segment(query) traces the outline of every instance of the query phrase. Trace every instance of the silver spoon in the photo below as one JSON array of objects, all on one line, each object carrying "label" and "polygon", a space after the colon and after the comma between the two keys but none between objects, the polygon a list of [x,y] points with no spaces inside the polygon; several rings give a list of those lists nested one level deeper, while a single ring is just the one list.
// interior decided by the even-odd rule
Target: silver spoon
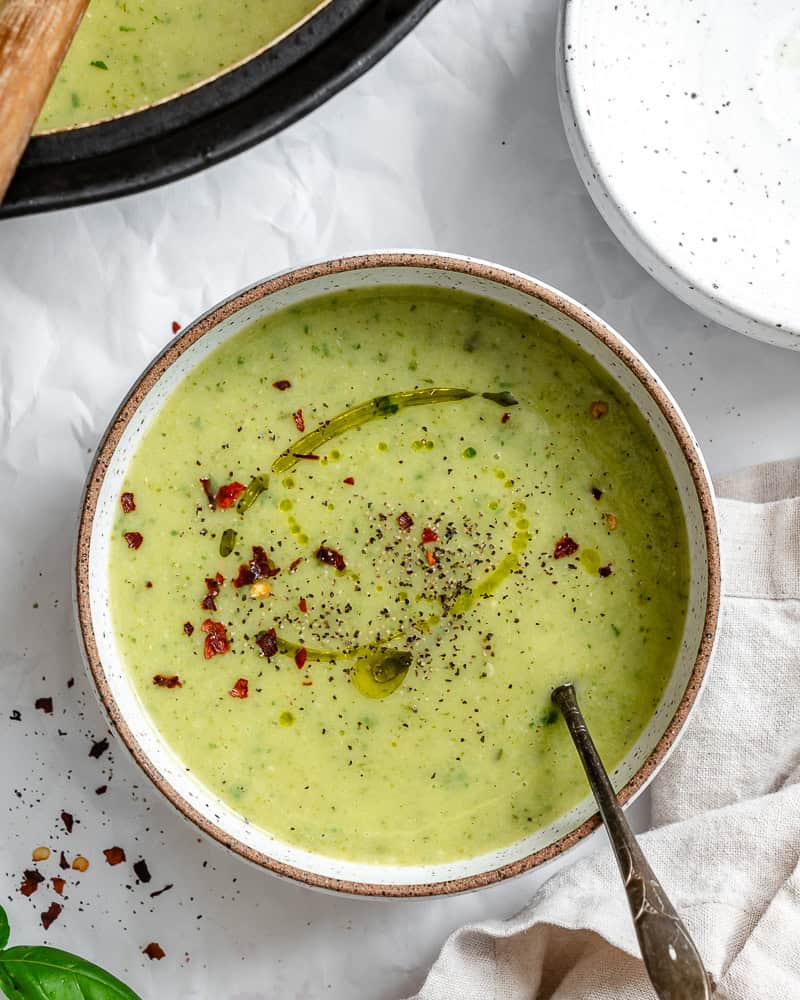
[{"label": "silver spoon", "polygon": [[695,945],[647,861],[625,817],[578,705],[573,684],[565,684],[556,688],[551,695],[552,701],[561,711],[578,752],[607,831],[624,883],[644,964],[653,987],[660,1000],[708,1000],[712,995],[713,985]]}]

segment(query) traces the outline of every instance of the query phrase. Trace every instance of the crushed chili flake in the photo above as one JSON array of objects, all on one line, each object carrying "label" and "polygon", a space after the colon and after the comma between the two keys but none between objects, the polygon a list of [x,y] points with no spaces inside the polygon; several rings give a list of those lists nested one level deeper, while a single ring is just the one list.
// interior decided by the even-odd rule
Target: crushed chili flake
[{"label": "crushed chili flake", "polygon": [[231,581],[233,586],[237,588],[255,583],[258,579],[268,579],[280,574],[280,569],[274,563],[261,546],[252,546],[252,558],[248,563],[240,565],[237,576]]},{"label": "crushed chili flake", "polygon": [[130,532],[125,532],[123,536],[127,544],[130,549],[137,550],[141,545],[143,541],[143,535],[139,532],[132,531]]},{"label": "crushed chili flake", "polygon": [[121,848],[116,846],[103,851],[107,862],[111,866],[115,866],[126,861],[125,851]]},{"label": "crushed chili flake", "polygon": [[346,565],[344,557],[337,551],[322,544],[316,552],[315,556],[318,561],[329,565],[333,565],[339,572],[344,571]]},{"label": "crushed chili flake", "polygon": [[153,676],[153,683],[155,686],[164,687],[168,689],[178,688],[182,687],[182,682],[178,676],[176,675],[167,676],[162,674],[157,674]]},{"label": "crushed chili flake", "polygon": [[408,512],[402,512],[397,518],[397,523],[402,530],[407,531],[412,527],[414,523],[413,519]]},{"label": "crushed chili flake", "polygon": [[143,953],[151,960],[160,960],[164,958],[166,954],[159,944],[155,942],[151,942],[143,949]]},{"label": "crushed chili flake", "polygon": [[295,424],[299,432],[303,432],[305,429],[305,423],[302,411],[302,409],[297,409],[292,415]]},{"label": "crushed chili flake", "polygon": [[273,387],[280,391],[284,391],[291,387],[291,383],[288,379],[276,380],[278,381],[273,382]]},{"label": "crushed chili flake", "polygon": [[51,877],[51,882],[55,891],[59,895],[63,895],[63,891],[66,885],[66,880],[58,876]]},{"label": "crushed chili flake", "polygon": [[32,853],[32,860],[35,862],[45,861],[49,859],[51,852],[49,847],[43,846],[35,849]]},{"label": "crushed chili flake", "polygon": [[556,560],[564,557],[570,556],[578,550],[579,546],[569,535],[565,534],[556,542],[553,555]]},{"label": "crushed chili flake", "polygon": [[188,621],[184,623],[183,628],[184,633],[188,636],[192,635],[194,631],[194,625]]},{"label": "crushed chili flake", "polygon": [[180,324],[178,322],[173,320],[171,326],[173,334],[174,333],[178,333],[181,328]]},{"label": "crushed chili flake", "polygon": [[243,699],[248,697],[249,689],[248,680],[245,678],[239,678],[229,692],[230,695],[235,698]]},{"label": "crushed chili flake", "polygon": [[304,557],[298,557],[290,564],[289,569],[290,572],[294,572],[298,567],[304,560]]},{"label": "crushed chili flake", "polygon": [[126,514],[136,510],[136,506],[133,492],[123,492],[120,497],[120,502],[123,513]]},{"label": "crushed chili flake", "polygon": [[262,655],[269,659],[278,653],[278,645],[276,632],[274,628],[270,629],[260,633],[255,637],[255,641]]},{"label": "crushed chili flake", "polygon": [[70,866],[63,851],[60,854],[59,863],[59,867],[63,870],[68,870]]},{"label": "crushed chili flake", "polygon": [[61,819],[63,823],[68,834],[72,832],[74,824],[74,820],[73,815],[65,811],[61,811]]},{"label": "crushed chili flake", "polygon": [[422,532],[421,540],[422,544],[426,544],[438,541],[439,537],[435,530],[428,527],[425,527]]},{"label": "crushed chili flake", "polygon": [[432,550],[426,550],[426,558],[428,565],[432,567],[437,564],[437,560],[435,555]]},{"label": "crushed chili flake", "polygon": [[343,483],[349,485],[355,485],[355,481],[354,477],[350,476],[344,478]]},{"label": "crushed chili flake", "polygon": [[600,500],[603,495],[603,491],[594,485],[591,489],[591,494],[595,500]]},{"label": "crushed chili flake", "polygon": [[75,857],[72,863],[71,868],[80,872],[83,873],[87,871],[89,867],[89,861],[84,857],[79,855]]},{"label": "crushed chili flake", "polygon": [[24,878],[20,886],[20,891],[24,896],[29,897],[36,891],[40,883],[44,882],[44,877],[36,870],[27,869],[23,874]]},{"label": "crushed chili flake", "polygon": [[612,574],[612,568],[611,564],[608,564],[599,568],[598,572],[601,577],[606,578]]},{"label": "crushed chili flake", "polygon": [[35,708],[42,711],[46,714],[53,714],[53,701],[52,697],[42,697],[35,700]]},{"label": "crushed chili flake", "polygon": [[133,868],[136,875],[140,882],[145,883],[149,883],[151,880],[151,875],[145,859],[141,859],[133,864]]},{"label": "crushed chili flake", "polygon": [[292,453],[293,457],[300,459],[311,460],[315,461],[320,460],[320,456],[316,454],[310,453]]},{"label": "crushed chili flake", "polygon": [[109,749],[109,743],[108,739],[104,737],[98,741],[94,742],[89,752],[89,756],[98,759]]},{"label": "crushed chili flake", "polygon": [[63,907],[58,902],[52,902],[46,911],[41,914],[41,921],[46,931],[58,917],[62,911]]},{"label": "crushed chili flake", "polygon": [[305,665],[307,660],[307,651],[305,647],[300,647],[296,652],[294,657],[295,663],[298,669],[302,669]]},{"label": "crushed chili flake", "polygon": [[108,785],[102,785],[95,789],[95,795],[102,795],[106,794]]},{"label": "crushed chili flake", "polygon": [[298,603],[299,610],[303,613],[308,613],[308,606],[306,598],[301,598]]},{"label": "crushed chili flake", "polygon": [[221,573],[217,572],[214,578],[209,577],[205,579],[205,584],[208,592],[201,602],[201,607],[206,610],[213,611],[217,611],[215,599],[219,594],[220,588],[224,582],[224,578]]},{"label": "crushed chili flake", "polygon": [[593,419],[599,419],[605,416],[608,412],[608,403],[604,401],[593,401],[590,405],[590,414]]},{"label": "crushed chili flake", "polygon": [[614,514],[610,513],[606,513],[604,516],[606,521],[607,527],[609,531],[613,531],[617,529],[618,522],[617,518]]},{"label": "crushed chili flake", "polygon": [[209,478],[204,477],[199,480],[207,499],[208,505],[212,510],[216,510],[216,501],[214,492]]},{"label": "crushed chili flake", "polygon": [[224,509],[228,509],[234,506],[234,505],[246,488],[245,485],[237,481],[234,481],[230,483],[221,485],[217,491],[216,500],[217,507]]},{"label": "crushed chili flake", "polygon": [[230,642],[227,633],[227,627],[222,623],[213,621],[208,619],[201,624],[201,629],[206,635],[204,646],[204,658],[209,659],[215,656],[227,653],[230,648]]},{"label": "crushed chili flake", "polygon": [[501,424],[505,424],[509,422],[511,416],[509,412],[504,412],[501,417]]}]

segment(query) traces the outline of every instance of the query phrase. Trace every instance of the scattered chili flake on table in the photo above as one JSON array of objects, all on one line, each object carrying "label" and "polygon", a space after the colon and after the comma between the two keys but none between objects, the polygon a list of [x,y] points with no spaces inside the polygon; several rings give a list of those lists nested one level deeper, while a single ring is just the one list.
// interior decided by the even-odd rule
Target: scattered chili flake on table
[{"label": "scattered chili flake on table", "polygon": [[294,657],[295,663],[298,669],[303,669],[307,660],[307,652],[306,648],[301,646],[296,652]]},{"label": "scattered chili flake on table", "polygon": [[62,911],[63,907],[58,902],[52,902],[46,911],[41,914],[41,921],[46,931],[58,917]]},{"label": "scattered chili flake on table", "polygon": [[231,581],[233,586],[237,588],[255,583],[258,579],[268,579],[280,574],[280,569],[274,563],[261,546],[252,546],[252,558],[248,563],[240,565],[237,576]]},{"label": "scattered chili flake on table", "polygon": [[212,510],[216,510],[216,501],[214,492],[209,478],[204,477],[199,480],[207,499],[208,505]]},{"label": "scattered chili flake on table", "polygon": [[136,506],[133,492],[123,492],[120,497],[120,502],[123,513],[126,514],[136,510]]},{"label": "scattered chili flake on table", "polygon": [[103,851],[107,862],[111,866],[115,866],[126,861],[125,851],[121,848],[116,846]]},{"label": "scattered chili flake on table", "polygon": [[299,410],[294,411],[292,415],[295,424],[299,432],[303,432],[305,429],[305,423],[302,411],[302,409],[297,409]]},{"label": "scattered chili flake on table", "polygon": [[184,623],[183,628],[184,633],[188,636],[192,635],[194,631],[194,625],[188,621]]},{"label": "scattered chili flake on table", "polygon": [[235,698],[243,699],[248,697],[248,680],[245,678],[239,678],[235,683],[233,687],[229,692],[230,695]]},{"label": "scattered chili flake on table", "polygon": [[557,541],[554,549],[553,558],[558,559],[570,556],[578,550],[579,546],[569,535],[565,534]]},{"label": "scattered chili flake on table", "polygon": [[599,568],[598,572],[601,577],[606,578],[612,574],[612,569],[611,564],[608,564]]},{"label": "scattered chili flake on table", "polygon": [[439,537],[435,530],[428,527],[425,527],[422,532],[421,539],[421,544],[426,544],[438,541]]},{"label": "scattered chili flake on table", "polygon": [[127,544],[130,549],[137,550],[141,545],[143,541],[143,537],[140,532],[133,531],[129,532],[125,532],[123,536]]},{"label": "scattered chili flake on table", "polygon": [[109,743],[108,739],[104,737],[98,741],[94,742],[89,752],[89,756],[98,759],[109,749]]},{"label": "scattered chili flake on table", "polygon": [[68,834],[72,832],[74,824],[74,820],[73,815],[65,811],[61,811],[61,819],[63,823]]},{"label": "scattered chili flake on table", "polygon": [[151,875],[145,859],[141,859],[133,864],[133,869],[140,882],[145,883],[149,883],[151,880]]},{"label": "scattered chili flake on table", "polygon": [[60,851],[59,866],[62,870],[68,870],[70,866],[63,851]]},{"label": "scattered chili flake on table", "polygon": [[328,565],[332,565],[340,572],[346,568],[346,564],[343,556],[337,551],[331,548],[321,545],[316,552],[315,556],[318,561]]},{"label": "scattered chili flake on table", "polygon": [[590,414],[593,419],[599,419],[605,416],[608,412],[608,404],[604,401],[593,401],[590,405]]},{"label": "scattered chili flake on table", "polygon": [[402,530],[407,531],[412,527],[414,523],[413,519],[408,512],[402,512],[397,518],[397,523]]},{"label": "scattered chili flake on table", "polygon": [[66,880],[62,878],[57,876],[51,877],[51,882],[55,891],[59,895],[63,895],[63,891],[66,884]]},{"label": "scattered chili flake on table", "polygon": [[278,653],[278,645],[276,632],[274,628],[270,629],[260,633],[255,637],[255,641],[262,655],[269,659]]},{"label": "scattered chili flake on table", "polygon": [[594,485],[591,489],[591,494],[595,500],[600,500],[603,495],[603,491]]},{"label": "scattered chili flake on table", "polygon": [[178,333],[181,328],[180,324],[176,321],[172,321],[171,327],[173,333]]},{"label": "scattered chili flake on table", "polygon": [[234,481],[230,483],[221,485],[218,489],[216,497],[216,506],[223,509],[228,509],[234,506],[234,505],[246,488],[245,485],[237,481]]},{"label": "scattered chili flake on table", "polygon": [[53,714],[53,701],[52,697],[42,697],[35,700],[35,708],[42,711],[46,714]]},{"label": "scattered chili flake on table", "polygon": [[36,870],[27,869],[23,874],[24,878],[20,886],[20,892],[26,897],[30,897],[37,889],[40,883],[44,882],[44,877]]},{"label": "scattered chili flake on table", "polygon": [[230,643],[228,638],[226,626],[222,622],[217,622],[208,619],[201,624],[201,629],[206,635],[204,643],[204,658],[209,659],[215,656],[227,653],[230,648]]},{"label": "scattered chili flake on table", "polygon": [[153,683],[155,686],[164,687],[168,689],[178,688],[182,687],[182,683],[180,679],[177,675],[166,676],[162,674],[156,674],[153,678]]},{"label": "scattered chili flake on table", "polygon": [[509,412],[504,412],[501,417],[501,424],[505,424],[509,422],[511,416]]},{"label": "scattered chili flake on table", "polygon": [[304,557],[298,557],[290,564],[289,569],[290,572],[294,572],[298,567],[304,560]]},{"label": "scattered chili flake on table", "polygon": [[82,873],[86,872],[90,866],[88,859],[79,855],[75,857],[72,863],[71,868]]},{"label": "scattered chili flake on table", "polygon": [[308,613],[308,606],[306,598],[301,598],[298,603],[299,610],[303,613]]},{"label": "scattered chili flake on table", "polygon": [[143,953],[151,960],[160,960],[164,958],[166,954],[159,944],[155,942],[151,942],[143,949]]},{"label": "scattered chili flake on table", "polygon": [[41,847],[37,847],[32,853],[32,860],[35,862],[45,861],[49,859],[51,853],[49,847],[43,846]]},{"label": "scattered chili flake on table", "polygon": [[273,387],[280,391],[284,391],[291,387],[291,383],[288,379],[276,380],[278,381],[273,382]]},{"label": "scattered chili flake on table", "polygon": [[349,485],[355,485],[355,481],[354,477],[350,476],[344,478],[343,483]]}]

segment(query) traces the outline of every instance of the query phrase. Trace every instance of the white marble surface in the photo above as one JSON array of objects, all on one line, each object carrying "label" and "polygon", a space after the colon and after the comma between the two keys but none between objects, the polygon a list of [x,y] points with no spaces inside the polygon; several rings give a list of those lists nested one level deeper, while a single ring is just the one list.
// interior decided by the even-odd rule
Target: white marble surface
[{"label": "white marble surface", "polygon": [[[80,665],[71,612],[71,550],[81,484],[93,450],[123,391],[170,336],[172,320],[184,322],[229,292],[271,271],[312,258],[387,246],[433,247],[490,258],[528,271],[579,298],[621,330],[657,368],[685,410],[714,472],[796,453],[800,412],[800,354],[769,348],[710,324],[662,290],[621,248],[593,208],[570,159],[557,108],[554,67],[555,3],[550,0],[443,0],[416,33],[356,85],[276,139],[201,175],[127,200],[0,224],[0,565],[3,571],[0,613],[0,896],[18,942],[46,941],[91,956],[125,978],[145,997],[225,1000],[395,998],[414,990],[450,928],[474,918],[510,914],[527,900],[541,875],[463,898],[420,902],[367,902],[323,896],[268,877],[202,839],[154,793],[115,743],[99,761],[87,756],[92,741],[107,732]],[[45,936],[38,917],[55,896],[46,884],[28,901],[16,891],[33,847],[50,844],[55,856],[40,868],[47,877],[58,874],[57,851],[85,854],[92,866],[80,879],[69,878],[62,914]],[[148,886],[138,885],[130,863],[145,857],[154,878]],[[117,844],[126,850],[128,863],[111,869],[101,851]],[[162,962],[148,962],[140,949],[154,939],[167,951]],[[53,696],[53,716],[33,709],[36,697]],[[68,836],[58,816],[63,808],[75,814],[75,829]],[[175,887],[153,900],[148,894],[168,883]]]}]

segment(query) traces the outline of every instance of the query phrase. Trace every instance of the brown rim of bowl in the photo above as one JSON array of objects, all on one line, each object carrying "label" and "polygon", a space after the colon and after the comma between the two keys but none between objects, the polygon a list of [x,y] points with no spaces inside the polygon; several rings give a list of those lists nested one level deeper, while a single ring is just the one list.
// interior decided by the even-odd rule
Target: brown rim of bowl
[{"label": "brown rim of bowl", "polygon": [[455,272],[493,281],[537,298],[579,324],[612,351],[631,370],[659,407],[679,444],[691,474],[703,519],[708,565],[707,604],[703,631],[693,670],[675,712],[658,743],[617,796],[624,805],[644,786],[666,757],[688,717],[703,682],[713,644],[719,608],[721,585],[718,542],[713,496],[701,456],[675,404],[647,366],[603,321],[559,292],[520,273],[475,259],[424,252],[387,252],[337,259],[293,269],[258,283],[223,301],[176,336],[147,368],[120,405],[102,439],[87,478],[79,523],[76,558],[76,602],[84,655],[102,704],[119,736],[149,779],[186,818],[219,843],[256,865],[309,886],[359,896],[382,897],[422,897],[457,893],[500,882],[532,869],[556,857],[586,837],[600,822],[597,813],[547,847],[489,871],[436,883],[388,885],[356,882],[325,876],[289,865],[243,844],[202,815],[169,784],[148,759],[121,714],[107,682],[98,654],[90,608],[88,567],[91,535],[99,492],[119,439],[143,400],[162,375],[186,349],[228,317],[265,296],[309,280],[355,270],[390,267],[417,267]]}]

